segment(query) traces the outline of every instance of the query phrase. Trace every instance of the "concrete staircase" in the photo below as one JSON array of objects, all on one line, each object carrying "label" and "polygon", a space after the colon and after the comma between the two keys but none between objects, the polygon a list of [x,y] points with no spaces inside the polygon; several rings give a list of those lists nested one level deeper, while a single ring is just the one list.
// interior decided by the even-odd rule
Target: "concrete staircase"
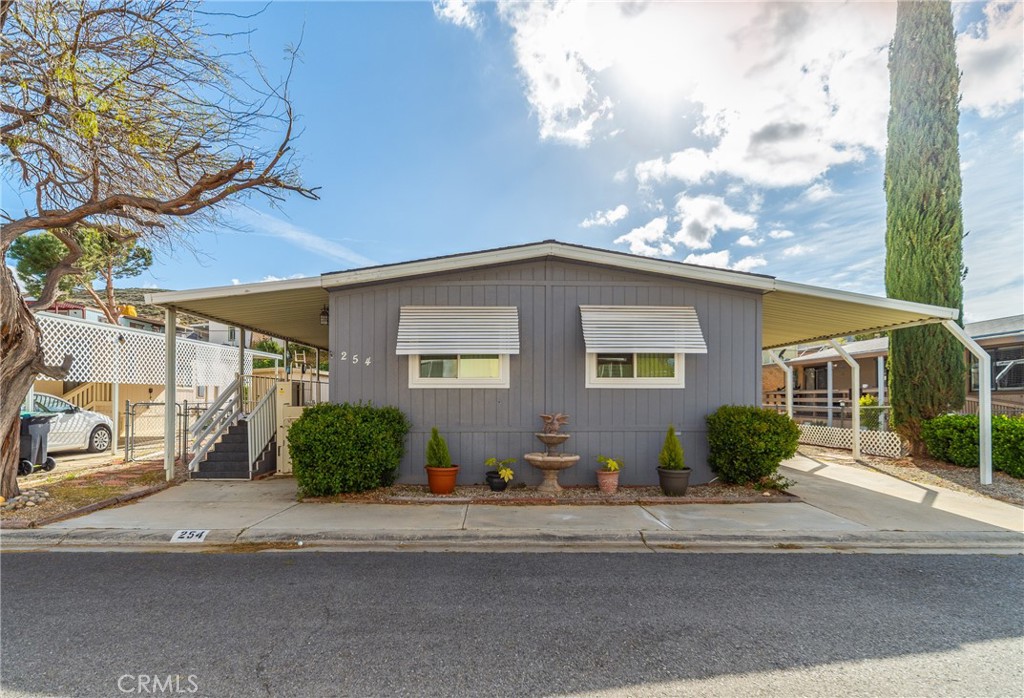
[{"label": "concrete staircase", "polygon": [[214,445],[207,454],[204,460],[199,463],[196,471],[191,474],[193,479],[251,479],[276,471],[276,439],[272,439],[256,462],[251,472],[248,460],[248,422],[241,420],[229,428]]}]

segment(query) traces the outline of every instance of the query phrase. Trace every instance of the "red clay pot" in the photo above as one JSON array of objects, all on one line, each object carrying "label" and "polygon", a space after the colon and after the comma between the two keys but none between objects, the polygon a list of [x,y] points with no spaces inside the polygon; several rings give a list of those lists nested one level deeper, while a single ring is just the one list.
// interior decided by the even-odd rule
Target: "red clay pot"
[{"label": "red clay pot", "polygon": [[614,471],[598,470],[596,471],[599,490],[603,493],[608,494],[615,494],[617,490],[620,471]]},{"label": "red clay pot", "polygon": [[454,491],[459,468],[456,464],[451,467],[436,467],[424,466],[427,473],[429,490],[432,494],[439,495],[445,495],[452,494]]}]

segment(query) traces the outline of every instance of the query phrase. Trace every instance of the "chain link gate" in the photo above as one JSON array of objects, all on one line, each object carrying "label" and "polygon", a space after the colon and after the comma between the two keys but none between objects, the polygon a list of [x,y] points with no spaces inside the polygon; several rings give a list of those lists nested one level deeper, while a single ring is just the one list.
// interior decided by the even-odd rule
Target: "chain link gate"
[{"label": "chain link gate", "polygon": [[[162,455],[165,450],[165,418],[167,406],[165,402],[133,402],[125,403],[125,460],[130,462],[151,459]],[[176,460],[189,452],[188,434],[189,426],[208,409],[208,403],[190,403],[185,401],[173,405],[175,416],[175,434],[174,451]]]}]

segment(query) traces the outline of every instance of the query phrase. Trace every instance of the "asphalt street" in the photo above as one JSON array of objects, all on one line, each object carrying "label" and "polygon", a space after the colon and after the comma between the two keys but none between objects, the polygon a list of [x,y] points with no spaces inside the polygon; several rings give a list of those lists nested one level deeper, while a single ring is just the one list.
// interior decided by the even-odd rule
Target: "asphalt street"
[{"label": "asphalt street", "polygon": [[27,553],[0,557],[0,692],[5,696],[351,696],[438,695],[545,696],[570,694],[652,696],[1020,696],[1024,687],[1024,558],[968,555],[726,554],[470,554],[277,552],[252,554]]}]

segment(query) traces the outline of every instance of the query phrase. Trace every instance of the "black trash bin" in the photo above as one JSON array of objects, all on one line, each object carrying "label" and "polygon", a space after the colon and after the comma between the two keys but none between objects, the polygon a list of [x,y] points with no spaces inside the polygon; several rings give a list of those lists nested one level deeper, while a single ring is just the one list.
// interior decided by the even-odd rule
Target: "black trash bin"
[{"label": "black trash bin", "polygon": [[26,475],[32,473],[35,469],[40,468],[47,471],[53,470],[56,465],[55,459],[49,457],[47,452],[51,415],[22,415],[20,421],[20,450],[18,475]]}]

